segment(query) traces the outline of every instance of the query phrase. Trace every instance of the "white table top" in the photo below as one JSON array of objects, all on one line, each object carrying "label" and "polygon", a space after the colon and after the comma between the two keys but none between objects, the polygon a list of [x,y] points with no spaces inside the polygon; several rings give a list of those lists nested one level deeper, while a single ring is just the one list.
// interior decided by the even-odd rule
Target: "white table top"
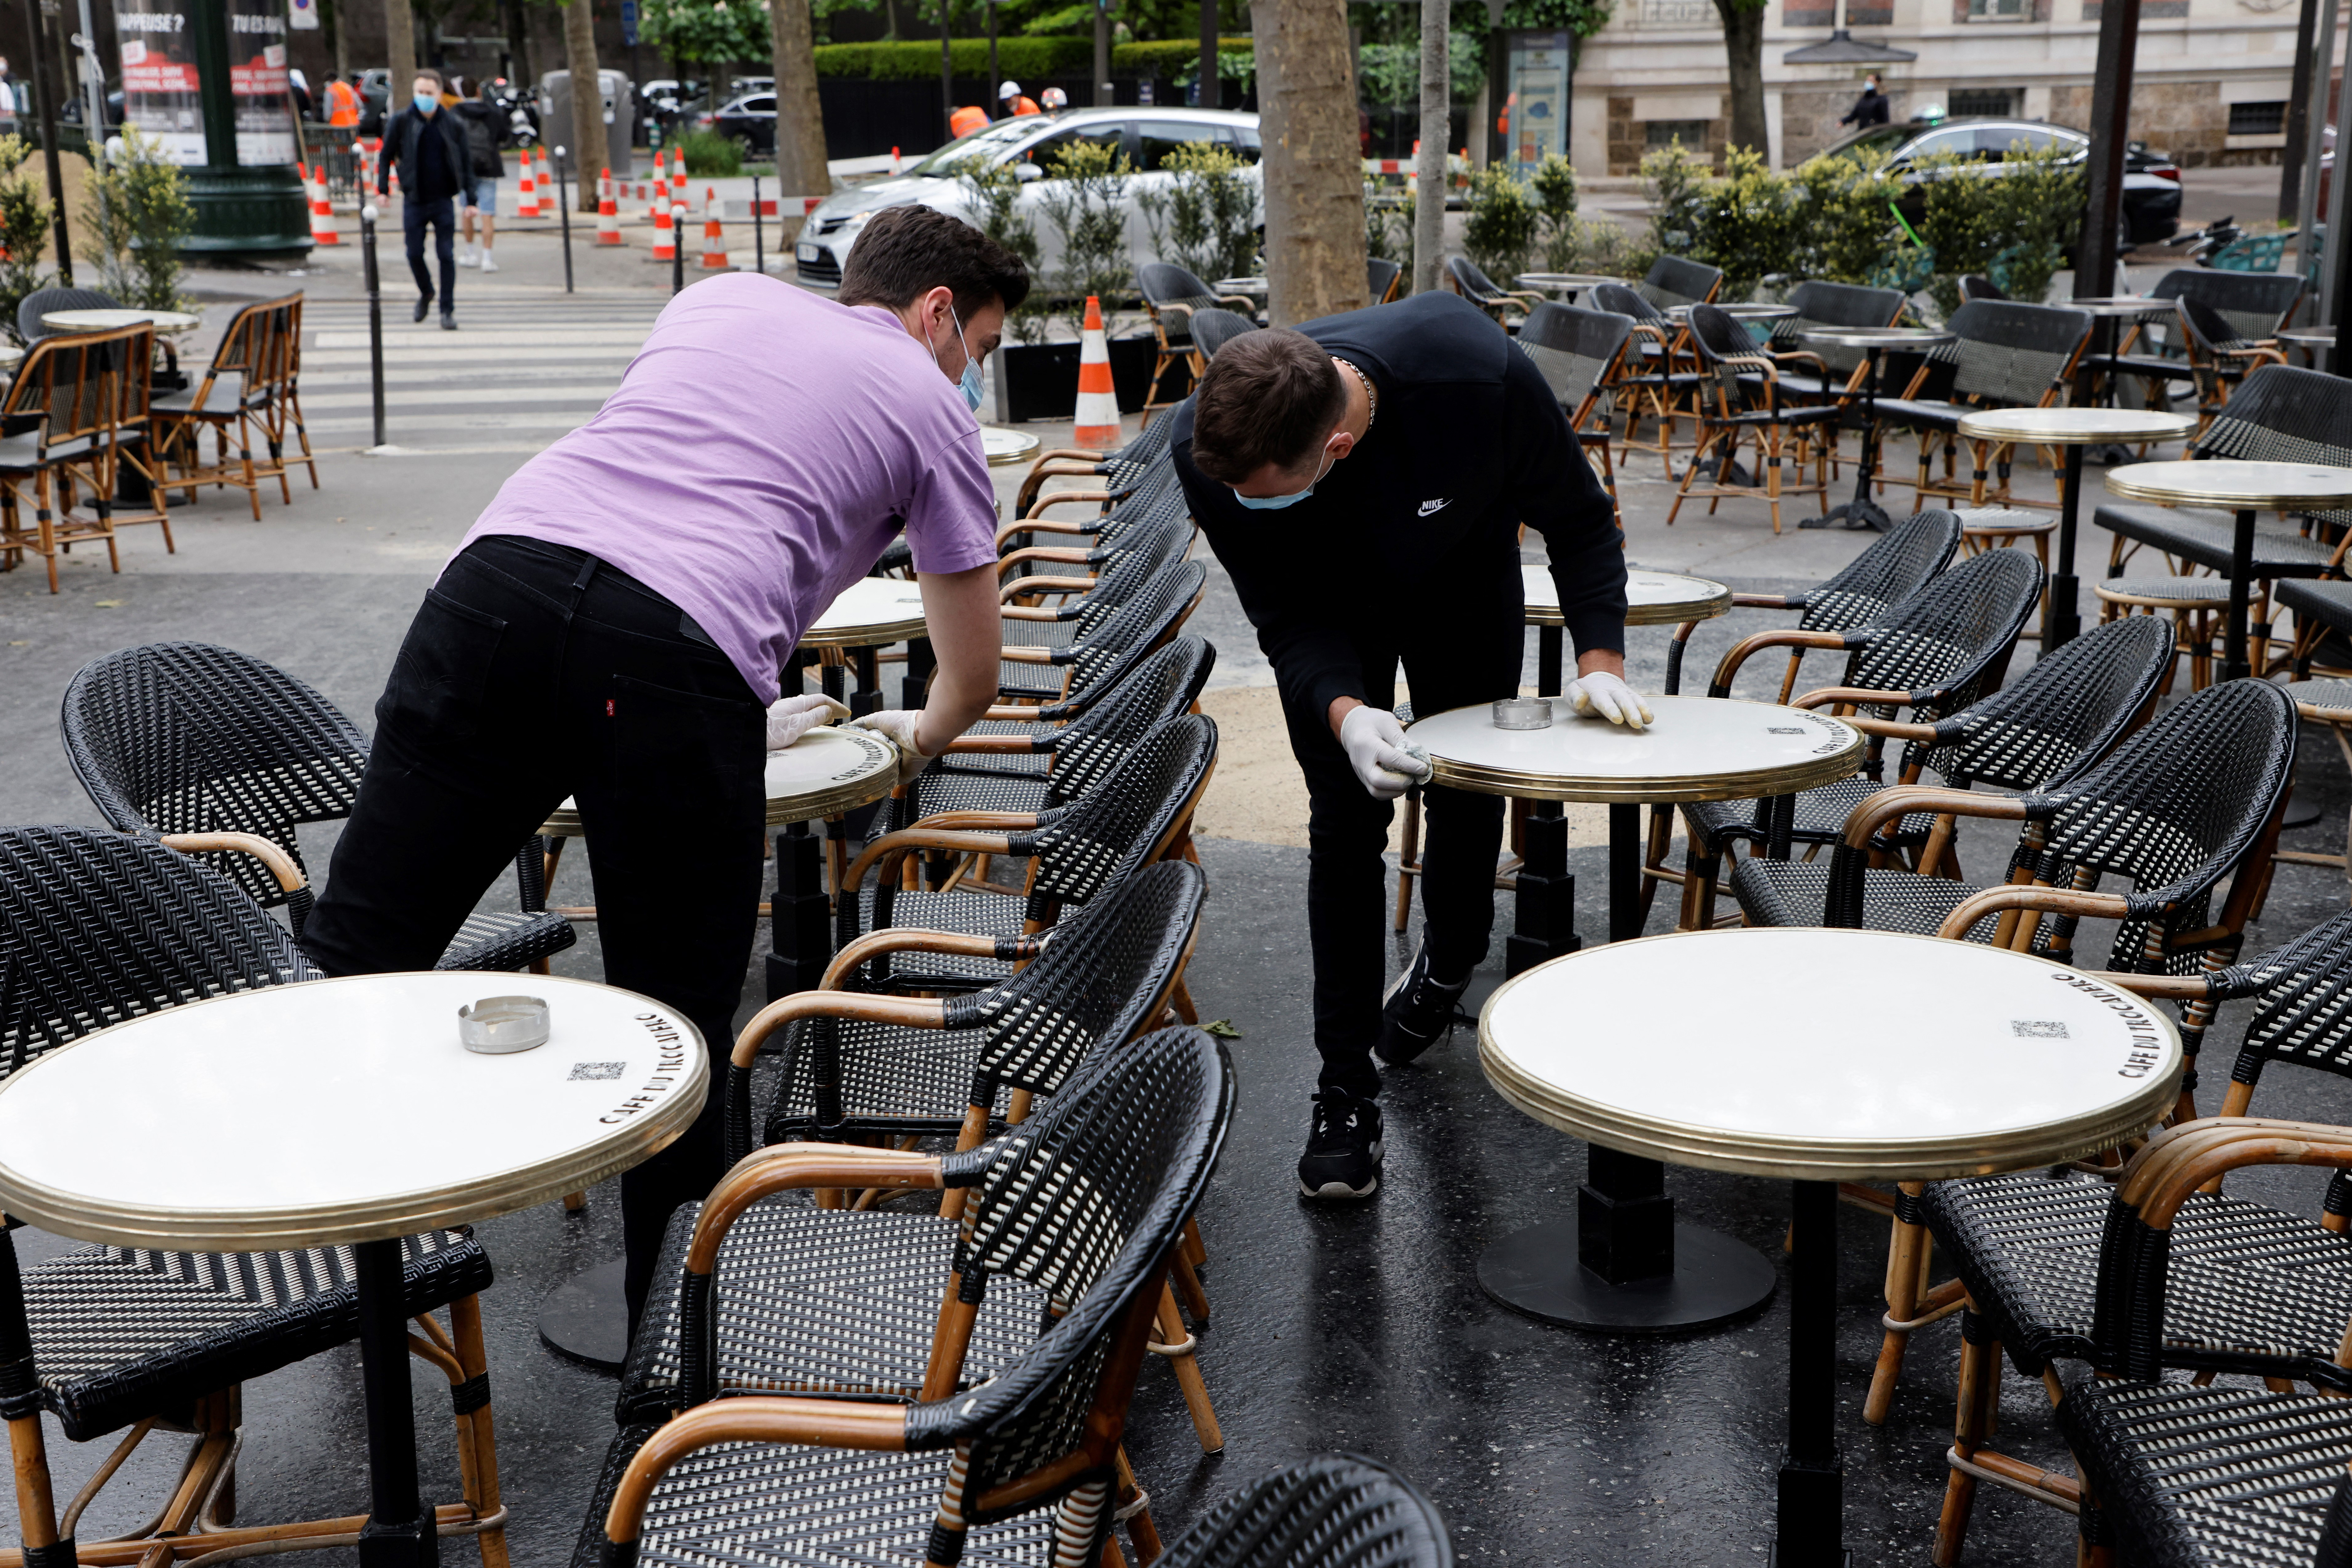
[{"label": "white table top", "polygon": [[1515,1106],[1545,1123],[1612,1149],[1702,1168],[1792,1180],[1924,1180],[2028,1168],[2105,1150],[2154,1124],[2174,1102],[2182,1059],[2177,1029],[2158,1007],[2059,963],[1987,946],[1874,931],[1753,929],[1682,933],[1609,944],[1540,964],[1498,987],[1481,1011],[1479,1054],[1490,1083]]},{"label": "white table top", "polygon": [[41,319],[43,326],[58,332],[85,332],[112,331],[142,324],[152,324],[159,332],[177,332],[193,329],[201,323],[201,317],[188,312],[104,308],[46,312]]},{"label": "white table top", "polygon": [[[1628,572],[1626,626],[1673,625],[1712,618],[1728,611],[1732,593],[1725,584],[1693,576],[1633,570]],[[1547,566],[1522,565],[1525,625],[1562,626],[1557,587]]]},{"label": "white table top", "polygon": [[2197,430],[2195,416],[2141,409],[2086,407],[2005,408],[1962,416],[1958,433],[1967,439],[2030,441],[2048,445],[2095,445],[2114,442],[2163,441],[2187,438]]},{"label": "white table top", "polygon": [[1269,290],[1269,279],[1264,276],[1223,278],[1213,281],[1210,287],[1222,293],[1263,294]]},{"label": "white table top", "polygon": [[2174,312],[2174,300],[2144,296],[2110,296],[2070,300],[2059,302],[2058,308],[2081,310],[2096,316],[2125,317]]},{"label": "white table top", "polygon": [[[1800,313],[1798,308],[1787,304],[1735,302],[1713,307],[1738,320],[1776,320],[1792,318]],[[1685,305],[1668,306],[1664,313],[1675,320],[1686,319],[1692,307]]]},{"label": "white table top", "polygon": [[1545,272],[1528,272],[1517,275],[1513,281],[1518,289],[1538,291],[1579,290],[1610,283],[1629,284],[1626,279],[1613,276]]},{"label": "white table top", "polygon": [[919,584],[911,581],[870,577],[858,579],[843,591],[801,635],[802,647],[846,647],[885,646],[924,635],[926,627]]},{"label": "white table top", "polygon": [[1003,466],[1019,462],[1037,450],[1041,444],[1040,438],[1032,433],[1002,426],[982,426],[982,432],[986,460],[990,466]]},{"label": "white table top", "polygon": [[21,362],[26,354],[26,350],[12,344],[0,344],[0,368],[11,367]]},{"label": "white table top", "polygon": [[1553,724],[1545,730],[1507,731],[1494,727],[1490,704],[1479,704],[1423,718],[1406,731],[1408,741],[1427,752],[1438,784],[1521,798],[1624,804],[1704,801],[1788,794],[1852,775],[1861,764],[1866,743],[1859,730],[1826,714],[1756,702],[1643,694],[1655,721],[1642,733],[1575,711],[1565,699],[1552,699]]},{"label": "white table top", "polygon": [[[810,731],[790,748],[767,753],[765,768],[766,823],[780,826],[837,815],[887,795],[897,783],[898,751],[892,742],[871,730],[828,724]],[[551,837],[584,837],[586,832],[575,800],[568,796],[539,830]]]},{"label": "white table top", "polygon": [[2212,505],[2244,510],[2299,509],[2331,510],[2352,506],[2352,468],[2297,463],[2212,459],[2142,463],[2107,469],[2105,478],[2109,491],[2128,499]]},{"label": "white table top", "polygon": [[[106,1028],[46,1055],[0,1085],[0,1205],[16,1217],[84,1241],[196,1251],[277,1249],[386,1239],[514,1211],[583,1188],[650,1158],[693,1121],[709,1086],[705,1045],[691,1024],[639,994],[586,982],[548,976],[441,972],[355,977],[261,988],[184,1005]],[[457,1008],[489,995],[521,993],[548,1001],[551,1037],[538,1048],[502,1056],[470,1053],[458,1042]]]},{"label": "white table top", "polygon": [[1801,341],[1836,346],[1886,349],[1929,346],[1954,340],[1954,333],[1935,329],[1894,327],[1875,328],[1852,327],[1803,328],[1797,333]]}]

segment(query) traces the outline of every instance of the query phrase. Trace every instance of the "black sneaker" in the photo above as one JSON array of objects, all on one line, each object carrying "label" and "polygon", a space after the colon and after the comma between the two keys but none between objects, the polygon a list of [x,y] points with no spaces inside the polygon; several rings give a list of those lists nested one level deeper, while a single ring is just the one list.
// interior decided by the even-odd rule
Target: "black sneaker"
[{"label": "black sneaker", "polygon": [[1378,1190],[1383,1152],[1381,1112],[1377,1104],[1334,1089],[1314,1096],[1312,1121],[1307,1149],[1297,1165],[1300,1189],[1305,1197],[1326,1199],[1362,1199]]},{"label": "black sneaker", "polygon": [[1383,998],[1381,1036],[1374,1047],[1381,1058],[1391,1064],[1408,1063],[1448,1036],[1457,1020],[1457,1005],[1469,982],[1468,977],[1452,986],[1436,982],[1430,973],[1425,942],[1405,970],[1393,981]]},{"label": "black sneaker", "polygon": [[458,330],[453,311],[445,310],[439,315],[439,325],[442,330],[452,331]]},{"label": "black sneaker", "polygon": [[434,297],[430,295],[420,297],[415,307],[413,320],[420,323],[425,321],[434,303]]}]

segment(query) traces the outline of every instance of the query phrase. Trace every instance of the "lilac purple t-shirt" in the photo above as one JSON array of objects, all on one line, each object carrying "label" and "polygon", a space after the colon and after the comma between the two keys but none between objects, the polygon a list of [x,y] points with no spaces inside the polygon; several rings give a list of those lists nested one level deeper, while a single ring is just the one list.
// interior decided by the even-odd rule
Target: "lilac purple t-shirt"
[{"label": "lilac purple t-shirt", "polygon": [[994,498],[976,420],[931,353],[882,307],[846,307],[771,278],[747,272],[702,281],[672,300],[602,411],[512,474],[459,546],[487,535],[523,535],[593,553],[672,600],[712,637],[763,703],[778,696],[780,673],[804,627],[878,558],[902,523],[919,573],[956,574],[996,560]]}]

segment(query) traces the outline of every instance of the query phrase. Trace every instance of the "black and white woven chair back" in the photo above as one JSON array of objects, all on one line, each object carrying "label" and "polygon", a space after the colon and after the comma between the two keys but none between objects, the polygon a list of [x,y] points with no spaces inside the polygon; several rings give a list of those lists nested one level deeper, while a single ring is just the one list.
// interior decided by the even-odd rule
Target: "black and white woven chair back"
[{"label": "black and white woven chair back", "polygon": [[1446,267],[1464,296],[1475,303],[1485,305],[1507,297],[1503,289],[1491,279],[1480,268],[1465,257],[1455,256],[1446,258]]},{"label": "black and white woven chair back", "polygon": [[1107,457],[1099,466],[1107,489],[1117,495],[1131,489],[1144,476],[1168,460],[1172,429],[1163,421],[1154,420],[1125,447]]},{"label": "black and white woven chair back", "polygon": [[[1162,1030],[1087,1062],[1035,1117],[982,1150],[988,1172],[966,1209],[954,1265],[969,1282],[1008,1274],[1043,1289],[1056,1321],[1019,1358],[987,1384],[908,1415],[908,1447],[959,1447],[963,1463],[950,1473],[944,1504],[972,1528],[1034,1508],[1043,1500],[1029,1492],[991,1510],[982,1504],[988,1494],[1081,1449],[1089,1415],[1101,1400],[1115,1340],[1142,1292],[1157,1293],[1168,1257],[1216,1163],[1231,1118],[1234,1092],[1231,1065],[1222,1046],[1196,1027]],[[1074,1491],[1062,1505],[1055,1563],[1092,1563],[1110,1524],[1108,1465],[1068,1482]]]},{"label": "black and white woven chair back", "polygon": [[1553,301],[1537,306],[1522,324],[1516,341],[1519,348],[1539,369],[1563,411],[1573,416],[1618,362],[1632,330],[1629,319],[1611,312],[1580,310]]},{"label": "black and white woven chair back", "polygon": [[0,828],[0,1079],[83,1034],[175,1005],[260,986],[320,978],[285,930],[219,872],[147,837],[71,826]]},{"label": "black and white woven chair back", "polygon": [[2352,910],[2336,915],[2266,953],[2234,964],[2211,979],[2215,994],[2225,998],[2252,996],[2257,1002],[2232,1069],[2232,1081],[2253,1085],[2270,1061],[2282,1061],[2352,1077]]},{"label": "black and white woven chair back", "polygon": [[1013,838],[1014,850],[1039,858],[1027,913],[1032,920],[1049,920],[1055,906],[1083,903],[1129,878],[1156,855],[1190,810],[1215,762],[1218,742],[1215,722],[1204,715],[1188,714],[1158,726],[1103,781],[1068,805],[1040,816],[1037,828]]},{"label": "black and white woven chair back", "polygon": [[1206,889],[1205,873],[1187,861],[1167,861],[1147,868],[1058,924],[1039,958],[1000,985],[946,1003],[951,1018],[968,1012],[986,1032],[975,1066],[973,1104],[992,1105],[998,1085],[1050,1096],[1088,1054],[1116,1047],[1153,1022],[1192,945]]},{"label": "black and white woven chair back", "polygon": [[1765,405],[1762,396],[1751,397],[1740,376],[1744,368],[1751,374],[1754,369],[1729,363],[1738,356],[1754,356],[1759,352],[1754,338],[1738,320],[1716,306],[1699,304],[1691,306],[1687,318],[1690,338],[1702,367],[1712,374],[1727,408],[1736,413],[1753,403],[1758,408]]},{"label": "black and white woven chair back", "polygon": [[1073,643],[1091,637],[1116,612],[1181,561],[1190,549],[1193,529],[1188,517],[1173,516],[1122,532],[1108,560],[1102,563],[1094,585],[1074,601]]},{"label": "black and white woven chair back", "polygon": [[1622,315],[1637,323],[1672,326],[1671,320],[1642,292],[1622,284],[1608,283],[1594,286],[1586,295],[1594,309],[1601,312]]},{"label": "black and white woven chair back", "polygon": [[1109,689],[1160,646],[1189,614],[1205,588],[1206,568],[1200,561],[1183,561],[1159,573],[1109,616],[1092,635],[1072,645],[1070,661],[1073,672],[1064,700]]},{"label": "black and white woven chair back", "polygon": [[1938,576],[1888,612],[1874,626],[1854,635],[1867,639],[1850,658],[1843,685],[1866,689],[1913,692],[1949,689],[1947,699],[1915,705],[1912,721],[1929,722],[1967,707],[1997,683],[2022,626],[2038,603],[2045,577],[2038,560],[2024,551],[2007,549],[1984,552]]},{"label": "black and white woven chair back", "polygon": [[2185,331],[2192,342],[2209,356],[2217,357],[2230,351],[2254,346],[2242,336],[2234,322],[2215,308],[2193,299],[2183,299],[2176,303]]},{"label": "black and white woven chair back", "polygon": [[2012,298],[1985,276],[1969,273],[1960,279],[1958,288],[1963,301],[1975,300],[2007,301]]},{"label": "black and white woven chair back", "polygon": [[1961,739],[1927,747],[1923,764],[1958,787],[1990,786],[2021,791],[2056,791],[2105,757],[2147,709],[2175,654],[2174,632],[2159,616],[2131,616],[2104,624],[2038,659],[2020,679],[1957,715]]},{"label": "black and white woven chair back", "polygon": [[1832,371],[1848,375],[1866,356],[1863,349],[1808,342],[1802,334],[1812,330],[1849,327],[1884,327],[1896,324],[1907,297],[1900,290],[1808,279],[1790,291],[1784,302],[1798,311],[1795,317],[1778,319],[1772,323],[1771,348],[1780,352],[1801,351],[1817,353]]},{"label": "black and white woven chair back", "polygon": [[2246,273],[2208,268],[2184,267],[2169,270],[2149,291],[2153,298],[2197,302],[2219,313],[2231,324],[2232,336],[2254,342],[2273,339],[2294,313],[2305,291],[2305,282],[2297,273]]},{"label": "black and white woven chair back", "polygon": [[1400,262],[1370,257],[1367,263],[1368,303],[1375,305],[1388,301],[1390,291],[1397,286],[1402,269]]},{"label": "black and white woven chair back", "polygon": [[1873,625],[1895,605],[1916,593],[1948,565],[1958,549],[1963,529],[1959,518],[1949,510],[1928,510],[1915,514],[1882,535],[1843,569],[1804,595],[1800,630],[1844,631]]},{"label": "black and white woven chair back", "polygon": [[1064,805],[1098,785],[1156,727],[1184,713],[1196,700],[1214,665],[1214,648],[1204,638],[1181,636],[1140,663],[1109,695],[1065,729],[1054,741],[1052,767],[1046,780],[1051,803]]},{"label": "black and white woven chair back", "polygon": [[[349,719],[306,683],[255,658],[207,643],[165,642],[123,649],[87,663],[70,680],[61,705],[61,735],[69,764],[104,818],[119,829],[165,834],[235,830],[266,837],[302,865],[295,826],[349,816],[365,764],[369,742]],[[289,901],[274,877],[253,857],[220,851],[203,858],[266,908]]]},{"label": "black and white woven chair back", "polygon": [[2054,389],[2063,388],[2065,375],[2092,330],[2093,317],[2081,310],[2002,300],[1976,300],[1964,302],[1946,323],[1956,338],[1927,349],[1929,360],[1954,366],[1953,401],[1977,399],[1994,406],[2036,405]]},{"label": "black and white woven chair back", "polygon": [[1241,334],[1259,330],[1256,323],[1232,310],[1221,308],[1206,308],[1197,313],[1192,322],[1192,340],[1203,355],[1212,359],[1223,345]]},{"label": "black and white woven chair back", "polygon": [[1697,304],[1714,300],[1724,275],[1719,268],[1677,257],[1661,256],[1652,264],[1636,290],[1644,300],[1661,310],[1675,306]]},{"label": "black and white woven chair back", "polygon": [[1328,1453],[1297,1462],[1266,1475],[1229,1495],[1170,1545],[1158,1561],[1160,1568],[1453,1568],[1455,1558],[1443,1517],[1423,1492],[1402,1476],[1377,1461],[1349,1453]]},{"label": "black and white woven chair back", "polygon": [[[2242,678],[2217,684],[2179,703],[2124,742],[2107,759],[2057,795],[2038,874],[2053,886],[2090,889],[2104,874],[2129,878],[2135,914],[2120,922],[2108,967],[2142,972],[2150,920],[2160,916],[2169,932],[2203,928],[2212,889],[2250,853],[2291,781],[2298,722],[2294,702],[2279,686]],[[2176,954],[2168,966],[2176,973],[2193,973],[2199,957]]]},{"label": "black and white woven chair back", "polygon": [[1189,342],[1189,325],[1201,310],[1215,306],[1215,296],[1209,285],[1181,267],[1165,263],[1152,262],[1140,264],[1136,270],[1137,289],[1155,314],[1162,332],[1171,348]]},{"label": "black and white woven chair back", "polygon": [[[2196,457],[2346,466],[2352,463],[2352,383],[2334,375],[2285,365],[2265,363],[2250,372],[2194,444]],[[2352,510],[2310,514],[2333,527],[2352,526]]]}]

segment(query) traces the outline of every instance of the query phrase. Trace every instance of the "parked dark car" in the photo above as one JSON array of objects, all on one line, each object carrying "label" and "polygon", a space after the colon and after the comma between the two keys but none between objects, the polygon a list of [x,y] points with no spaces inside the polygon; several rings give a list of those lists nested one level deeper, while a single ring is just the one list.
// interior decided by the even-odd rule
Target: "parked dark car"
[{"label": "parked dark car", "polygon": [[[1998,174],[1998,164],[2019,142],[2036,151],[2052,146],[2072,148],[2074,161],[2087,161],[2090,137],[2079,130],[2042,121],[1972,116],[1874,127],[1832,145],[1826,153],[1836,156],[1865,148],[1887,153],[1889,170],[1915,187],[1921,176],[1917,164],[1935,154],[1958,154],[1982,165],[1987,174]],[[2127,149],[2122,205],[2125,239],[2138,245],[2171,237],[2179,229],[2182,195],[2181,170],[2171,159],[2134,142]],[[1925,205],[1916,190],[1897,204],[1906,221],[1916,223]]]},{"label": "parked dark car", "polygon": [[776,94],[771,88],[740,94],[715,111],[698,116],[698,126],[742,142],[754,156],[773,156],[775,146]]}]

